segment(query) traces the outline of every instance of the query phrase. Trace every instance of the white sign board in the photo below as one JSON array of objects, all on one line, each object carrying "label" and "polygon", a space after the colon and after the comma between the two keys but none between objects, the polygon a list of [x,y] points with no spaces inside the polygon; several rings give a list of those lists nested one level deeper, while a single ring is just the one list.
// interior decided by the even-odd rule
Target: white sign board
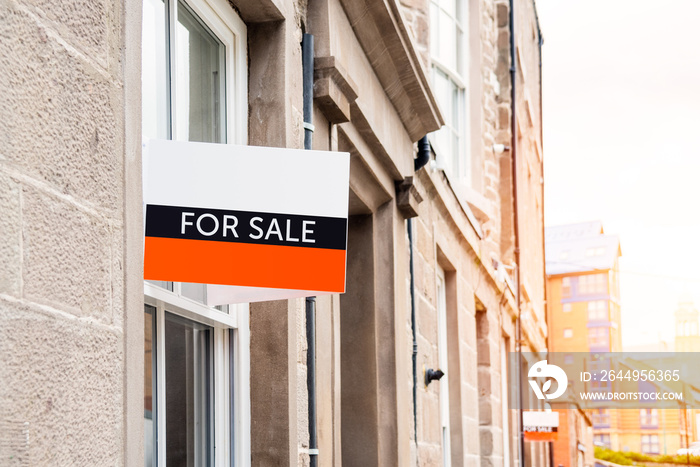
[{"label": "white sign board", "polygon": [[544,427],[553,428],[559,426],[559,412],[535,411],[523,411],[523,427]]},{"label": "white sign board", "polygon": [[547,411],[522,411],[524,441],[534,441],[545,442],[556,441],[558,436],[559,416],[559,412]]},{"label": "white sign board", "polygon": [[345,153],[158,140],[149,140],[144,145],[144,183],[145,229],[144,278],[149,280],[209,283],[207,298],[209,305],[280,299],[345,292],[345,278],[349,181],[349,154]]}]

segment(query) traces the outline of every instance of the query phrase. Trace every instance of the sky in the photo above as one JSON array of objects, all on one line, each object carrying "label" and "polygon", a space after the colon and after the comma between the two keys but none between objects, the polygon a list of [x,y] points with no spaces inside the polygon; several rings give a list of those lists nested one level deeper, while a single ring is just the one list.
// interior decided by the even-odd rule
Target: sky
[{"label": "sky", "polygon": [[547,226],[601,219],[606,233],[620,235],[622,253],[621,262],[622,340],[625,347],[664,340],[672,343],[674,332],[674,312],[681,294],[689,294],[700,307],[700,26],[700,0],[536,0],[544,42],[542,51],[545,188],[545,222]]}]

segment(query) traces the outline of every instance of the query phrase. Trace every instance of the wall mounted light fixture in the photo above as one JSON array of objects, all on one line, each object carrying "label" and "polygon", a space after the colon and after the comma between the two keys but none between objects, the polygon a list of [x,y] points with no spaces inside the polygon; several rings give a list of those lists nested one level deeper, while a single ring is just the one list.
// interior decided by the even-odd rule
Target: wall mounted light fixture
[{"label": "wall mounted light fixture", "polygon": [[441,370],[440,369],[436,370],[431,369],[427,369],[425,372],[425,384],[427,387],[430,383],[430,382],[434,380],[438,381],[443,377],[445,373]]}]

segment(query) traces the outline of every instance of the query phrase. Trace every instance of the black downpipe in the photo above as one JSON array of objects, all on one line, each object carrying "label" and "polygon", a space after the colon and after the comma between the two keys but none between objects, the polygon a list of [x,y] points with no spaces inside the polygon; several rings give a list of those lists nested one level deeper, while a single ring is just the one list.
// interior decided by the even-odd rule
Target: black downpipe
[{"label": "black downpipe", "polygon": [[411,314],[412,344],[412,361],[413,383],[413,407],[414,429],[414,438],[417,447],[417,384],[418,380],[417,375],[417,353],[418,349],[417,344],[416,318],[414,268],[413,238],[412,219],[407,219],[407,230],[409,245],[409,263],[410,285]]},{"label": "black downpipe", "polygon": [[[544,151],[543,129],[543,117],[542,76],[542,48],[544,41],[539,24],[538,16],[536,14],[538,41],[538,56],[539,78],[539,106],[540,114],[539,118],[540,134],[540,143],[542,146],[542,151]],[[544,153],[540,163],[541,183],[541,198],[542,202],[541,207],[542,216],[541,235],[542,260],[544,265],[546,263],[545,256],[546,247],[545,242],[545,221],[544,217],[545,209],[545,201],[544,197],[545,193],[544,166]],[[547,278],[546,269],[543,268],[543,282],[545,289],[545,311],[547,308]],[[550,337],[548,332],[546,339],[547,349],[549,349],[549,342]],[[548,318],[548,314],[545,312],[546,325],[549,326]],[[535,10],[536,13],[536,5]]]},{"label": "black downpipe", "polygon": [[518,392],[518,412],[519,462],[520,466],[524,467],[525,457],[525,444],[523,428],[523,408],[522,361],[522,328],[520,282],[520,244],[518,206],[517,148],[516,75],[516,50],[514,0],[509,0],[510,63],[511,93],[511,145],[510,145],[512,168],[513,208],[514,254],[516,267],[515,272],[515,293],[517,312],[516,335],[516,344],[518,359],[516,367],[516,373]]},{"label": "black downpipe", "polygon": [[[537,26],[538,48],[539,87],[539,106],[540,116],[539,120],[540,132],[540,143],[544,148],[543,135],[543,118],[542,95],[542,51],[543,39],[539,23],[539,19],[536,12],[536,6],[533,1],[533,6],[535,10]],[[542,255],[543,265],[545,262],[545,251],[544,202],[544,154],[540,164],[541,182],[542,216],[541,239]],[[554,442],[549,442],[549,457],[550,467],[554,467],[555,463],[553,450],[554,446]],[[543,282],[545,289],[545,310],[547,310],[547,281],[546,270],[543,270]],[[549,326],[548,312],[545,312],[545,325]],[[546,347],[549,351],[549,333],[546,339]]]},{"label": "black downpipe", "polygon": [[[316,335],[315,331],[316,297],[306,297],[306,326],[307,348],[307,379],[308,401],[309,445],[310,467],[318,466],[318,453],[316,410]],[[312,150],[313,124],[313,84],[314,62],[314,50],[313,35],[304,34],[302,42],[303,88],[303,103],[304,125],[305,132],[304,137],[304,149]]]},{"label": "black downpipe", "polygon": [[427,134],[418,141],[418,157],[414,161],[414,171],[418,171],[428,163],[430,158],[430,145]]},{"label": "black downpipe", "polygon": [[303,93],[303,111],[305,135],[304,136],[304,149],[308,150],[312,150],[312,140],[314,128],[313,123],[313,85],[314,63],[314,39],[312,34],[304,34],[302,39]]},{"label": "black downpipe", "polygon": [[316,360],[315,329],[316,297],[306,297],[306,321],[307,343],[307,378],[308,400],[309,432],[309,444],[310,466],[314,467],[318,465],[318,451],[317,436],[316,413],[316,392],[315,388],[316,376]]},{"label": "black downpipe", "polygon": [[[414,429],[414,439],[417,446],[417,386],[418,382],[417,367],[417,353],[418,349],[417,344],[416,317],[415,294],[414,265],[413,238],[412,219],[407,219],[407,230],[409,245],[409,264],[410,286],[411,314],[412,344],[412,362],[413,384],[413,407]],[[428,163],[430,158],[430,145],[427,134],[418,141],[418,156],[414,161],[414,171],[418,171]]]}]

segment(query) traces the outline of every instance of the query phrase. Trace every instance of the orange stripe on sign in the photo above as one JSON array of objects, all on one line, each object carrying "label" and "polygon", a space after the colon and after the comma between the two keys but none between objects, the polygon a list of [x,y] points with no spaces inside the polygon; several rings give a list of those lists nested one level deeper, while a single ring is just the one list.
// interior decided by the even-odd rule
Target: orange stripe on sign
[{"label": "orange stripe on sign", "polygon": [[343,293],[345,288],[345,271],[346,251],[342,250],[284,246],[151,237],[145,237],[144,278],[148,280],[173,281],[274,288],[310,290],[328,292]]},{"label": "orange stripe on sign", "polygon": [[527,432],[527,430],[524,434],[525,441],[558,441],[558,432]]}]

